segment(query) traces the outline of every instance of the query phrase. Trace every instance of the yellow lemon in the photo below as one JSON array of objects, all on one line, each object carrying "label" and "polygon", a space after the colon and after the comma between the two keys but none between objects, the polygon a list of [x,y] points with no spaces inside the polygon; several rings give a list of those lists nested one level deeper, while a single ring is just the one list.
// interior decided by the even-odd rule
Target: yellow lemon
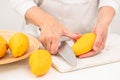
[{"label": "yellow lemon", "polygon": [[6,40],[0,35],[0,58],[2,58],[6,53],[8,48],[8,44]]},{"label": "yellow lemon", "polygon": [[27,50],[29,46],[29,40],[27,36],[23,33],[19,32],[16,33],[10,38],[9,43],[9,47],[12,53],[13,57],[19,57],[23,55]]},{"label": "yellow lemon", "polygon": [[39,76],[46,74],[50,68],[52,63],[52,59],[50,53],[46,50],[37,50],[33,52],[32,53],[29,59],[29,63],[31,70],[31,71],[34,75]]},{"label": "yellow lemon", "polygon": [[85,33],[87,34],[83,34],[76,42],[72,47],[73,50],[76,56],[82,55],[82,54],[86,53],[92,49],[96,36],[94,33]]}]

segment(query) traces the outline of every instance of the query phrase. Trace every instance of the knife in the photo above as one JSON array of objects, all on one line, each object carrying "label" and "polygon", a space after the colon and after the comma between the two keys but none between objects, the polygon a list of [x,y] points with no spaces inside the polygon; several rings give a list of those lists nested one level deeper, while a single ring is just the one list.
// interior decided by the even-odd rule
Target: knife
[{"label": "knife", "polygon": [[[66,41],[67,40],[69,40],[69,38],[64,36],[62,36],[61,40],[59,41],[61,41],[59,46],[58,53],[66,62],[73,66],[76,66],[77,64],[77,59],[73,51],[72,50],[72,49],[68,44]],[[41,31],[40,27],[39,30],[40,31]]]},{"label": "knife", "polygon": [[68,44],[66,41],[61,41],[61,43],[58,50],[58,54],[68,63],[73,66],[76,66],[77,64],[77,59],[73,51],[72,50],[72,49]]}]

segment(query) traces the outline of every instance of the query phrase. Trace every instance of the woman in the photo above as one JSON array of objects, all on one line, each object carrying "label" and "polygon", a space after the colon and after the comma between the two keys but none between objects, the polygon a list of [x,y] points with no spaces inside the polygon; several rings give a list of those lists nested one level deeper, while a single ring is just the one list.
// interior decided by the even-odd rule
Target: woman
[{"label": "woman", "polygon": [[[50,54],[56,54],[58,49],[59,43],[62,36],[65,36],[70,38],[74,40],[76,40],[80,37],[82,33],[90,32],[94,32],[96,35],[97,36],[95,41],[94,43],[93,50],[83,55],[79,56],[80,58],[92,56],[100,52],[105,46],[105,42],[107,37],[108,31],[109,26],[114,16],[118,11],[120,3],[120,0],[10,0],[11,4],[19,14],[23,16],[27,22],[27,26],[26,27],[27,33],[34,34],[38,37],[37,34],[38,28],[40,28],[40,34],[39,38],[44,47],[52,53]],[[35,25],[30,25],[33,24]],[[34,29],[35,31],[32,30]]]}]

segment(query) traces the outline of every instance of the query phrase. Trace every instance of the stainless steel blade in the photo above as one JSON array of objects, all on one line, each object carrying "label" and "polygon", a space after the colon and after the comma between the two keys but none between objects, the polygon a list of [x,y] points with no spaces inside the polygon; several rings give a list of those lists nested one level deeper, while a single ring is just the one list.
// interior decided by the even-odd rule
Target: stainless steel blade
[{"label": "stainless steel blade", "polygon": [[73,66],[76,66],[77,64],[77,59],[74,53],[71,48],[66,41],[61,41],[61,44],[58,51],[58,55],[59,53],[61,57],[62,56],[63,59],[67,62]]}]

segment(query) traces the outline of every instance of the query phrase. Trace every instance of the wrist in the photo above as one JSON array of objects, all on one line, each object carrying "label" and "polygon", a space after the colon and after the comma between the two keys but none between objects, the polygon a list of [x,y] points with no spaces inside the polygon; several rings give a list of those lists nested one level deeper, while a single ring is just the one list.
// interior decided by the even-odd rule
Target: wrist
[{"label": "wrist", "polygon": [[103,16],[105,17],[98,18],[97,23],[97,25],[109,26],[112,21],[112,20],[110,16]]},{"label": "wrist", "polygon": [[107,23],[98,23],[97,22],[96,27],[100,27],[106,29],[110,28],[109,27],[109,24]]}]

